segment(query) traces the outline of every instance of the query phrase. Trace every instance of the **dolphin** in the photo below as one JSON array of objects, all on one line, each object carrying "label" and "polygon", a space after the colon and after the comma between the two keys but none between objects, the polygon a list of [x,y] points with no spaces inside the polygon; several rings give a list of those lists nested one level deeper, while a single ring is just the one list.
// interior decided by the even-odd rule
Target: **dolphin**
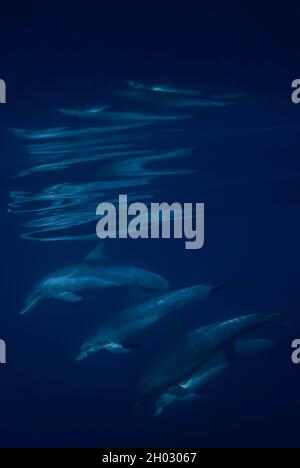
[{"label": "dolphin", "polygon": [[202,327],[198,329],[188,331],[174,341],[170,346],[146,372],[140,382],[138,387],[139,401],[157,395],[164,393],[168,393],[177,395],[186,393],[184,389],[180,384],[191,377],[194,373],[203,366],[219,352],[223,350],[226,356],[230,360],[234,360],[236,355],[235,346],[234,341],[244,334],[254,330],[266,324],[278,321],[282,318],[282,311],[276,311],[276,313],[270,314],[252,314],[242,316],[229,320]]},{"label": "dolphin", "polygon": [[149,298],[142,297],[138,285],[135,285],[131,289],[130,296],[139,303],[128,306],[116,315],[109,319],[83,344],[79,355],[76,360],[81,360],[93,353],[104,349],[114,352],[127,352],[137,346],[137,337],[166,315],[193,304],[204,299],[219,289],[224,285],[215,287],[206,285],[198,285],[161,294],[156,294]]},{"label": "dolphin", "polygon": [[216,356],[209,361],[189,378],[180,384],[183,389],[182,394],[174,395],[176,394],[163,393],[156,402],[155,416],[158,416],[166,407],[180,399],[188,400],[192,399],[196,396],[201,396],[203,391],[209,386],[210,382],[232,366],[235,362],[240,362],[249,358],[256,357],[266,353],[274,352],[280,350],[280,348],[277,344],[270,340],[260,339],[249,339],[247,340],[238,340],[235,344],[235,360],[231,360],[225,355],[224,351],[220,351]]},{"label": "dolphin", "polygon": [[83,299],[80,294],[85,291],[127,286],[137,282],[142,287],[154,290],[168,290],[170,286],[169,282],[165,279],[157,274],[129,265],[121,265],[112,263],[108,258],[103,255],[103,250],[104,246],[102,242],[98,247],[89,254],[81,263],[60,269],[50,274],[37,283],[33,288],[27,297],[25,306],[20,313],[25,314],[43,301],[53,298],[68,304],[82,303]]}]

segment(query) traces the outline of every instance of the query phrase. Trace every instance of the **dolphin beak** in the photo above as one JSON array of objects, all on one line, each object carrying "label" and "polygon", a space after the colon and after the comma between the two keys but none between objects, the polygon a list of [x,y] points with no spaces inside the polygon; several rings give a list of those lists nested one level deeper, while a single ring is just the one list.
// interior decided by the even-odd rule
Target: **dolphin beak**
[{"label": "dolphin beak", "polygon": [[32,309],[42,301],[42,297],[38,297],[34,299],[30,301],[32,302],[26,304],[24,308],[20,311],[21,315],[23,315],[25,314]]},{"label": "dolphin beak", "polygon": [[32,306],[30,305],[25,306],[21,311],[20,314],[23,315],[27,313],[28,311],[32,309]]}]

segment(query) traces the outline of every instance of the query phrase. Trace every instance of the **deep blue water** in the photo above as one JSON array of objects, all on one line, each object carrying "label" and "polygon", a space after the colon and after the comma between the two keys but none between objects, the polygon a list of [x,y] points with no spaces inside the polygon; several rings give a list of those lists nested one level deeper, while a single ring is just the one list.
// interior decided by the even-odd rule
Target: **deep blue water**
[{"label": "deep blue water", "polygon": [[[142,447],[299,446],[298,436],[300,368],[291,363],[290,342],[299,336],[300,192],[299,131],[300,107],[291,103],[290,81],[299,77],[299,51],[296,46],[297,25],[287,12],[216,9],[200,4],[189,9],[170,5],[163,9],[154,6],[109,8],[102,5],[86,11],[65,8],[14,15],[8,12],[1,28],[1,60],[0,77],[6,80],[8,89],[7,104],[0,107],[1,169],[1,296],[0,337],[7,341],[7,364],[0,367],[1,394],[0,446]],[[152,188],[157,200],[205,202],[205,247],[197,251],[186,251],[181,240],[111,240],[107,246],[108,254],[114,259],[160,273],[177,286],[204,283],[228,283],[228,287],[202,304],[176,315],[189,328],[251,312],[272,312],[281,303],[287,304],[287,324],[276,324],[257,331],[253,336],[271,338],[283,345],[284,351],[235,366],[213,383],[202,399],[173,405],[158,418],[153,418],[150,403],[133,412],[137,383],[145,367],[168,342],[173,318],[165,319],[146,335],[143,347],[123,355],[100,353],[77,365],[74,360],[84,339],[97,324],[120,307],[119,295],[107,293],[88,297],[83,307],[74,308],[50,301],[23,318],[19,315],[28,291],[42,276],[65,265],[77,262],[94,247],[95,242],[36,242],[20,239],[22,216],[7,213],[10,190],[37,190],[56,181],[93,180],[95,167],[19,180],[13,178],[27,158],[23,142],[9,132],[9,128],[37,129],[73,125],[73,121],[57,114],[56,108],[86,108],[99,105],[128,79],[144,82],[160,82],[186,88],[206,89],[211,92],[246,91],[251,97],[250,102],[220,109],[202,108],[191,123],[177,124],[183,131],[169,136],[171,145],[195,145],[198,155],[182,166],[197,169],[194,175],[158,178]],[[167,138],[153,133],[150,143],[155,149],[170,144]]]}]

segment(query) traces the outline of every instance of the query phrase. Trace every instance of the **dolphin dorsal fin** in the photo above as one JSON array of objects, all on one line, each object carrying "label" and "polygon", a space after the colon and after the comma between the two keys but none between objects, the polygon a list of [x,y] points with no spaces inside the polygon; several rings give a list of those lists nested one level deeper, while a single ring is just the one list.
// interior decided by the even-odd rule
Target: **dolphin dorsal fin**
[{"label": "dolphin dorsal fin", "polygon": [[100,263],[107,263],[112,261],[107,257],[104,254],[105,243],[103,242],[101,242],[98,246],[89,253],[84,259],[86,261],[94,261]]}]

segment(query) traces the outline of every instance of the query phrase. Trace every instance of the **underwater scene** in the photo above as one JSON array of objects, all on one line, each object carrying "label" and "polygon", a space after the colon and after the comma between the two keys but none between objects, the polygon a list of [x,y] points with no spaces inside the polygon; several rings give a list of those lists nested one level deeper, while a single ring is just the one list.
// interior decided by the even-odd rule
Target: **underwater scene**
[{"label": "underwater scene", "polygon": [[224,6],[217,11],[201,2],[187,10],[178,4],[160,9],[122,4],[118,8],[100,3],[94,10],[44,9],[16,17],[10,11],[0,33],[2,54],[0,70],[1,212],[1,244],[0,380],[1,384],[0,447],[298,447],[297,423],[299,419],[300,353],[299,247],[300,167],[299,151],[300,111],[299,53],[295,44],[296,30],[292,20],[284,38],[278,24],[284,18],[274,10],[271,22],[263,7],[258,15]]}]

